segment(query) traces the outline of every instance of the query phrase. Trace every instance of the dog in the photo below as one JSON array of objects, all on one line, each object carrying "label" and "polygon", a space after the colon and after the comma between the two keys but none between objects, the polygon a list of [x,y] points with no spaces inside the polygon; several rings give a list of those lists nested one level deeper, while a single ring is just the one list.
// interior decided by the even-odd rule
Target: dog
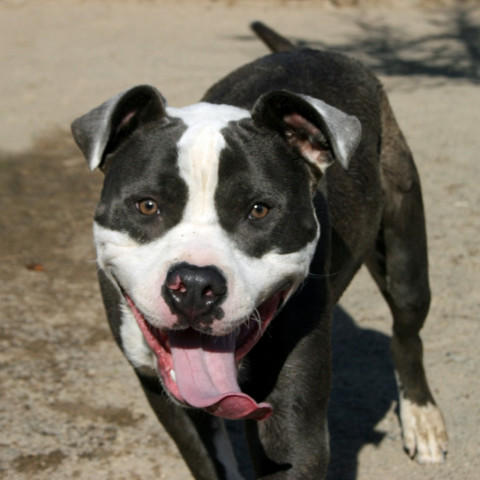
[{"label": "dog", "polygon": [[[169,107],[159,90],[142,84],[117,95],[73,122],[72,133],[91,170],[100,168],[106,177],[94,220],[99,282],[112,334],[135,371],[152,408],[177,445],[194,477],[207,480],[254,478],[285,479],[320,479],[326,476],[329,454],[326,414],[331,382],[330,320],[334,306],[361,265],[365,263],[390,307],[393,318],[392,354],[399,391],[399,409],[405,450],[423,464],[443,461],[448,446],[444,421],[428,386],[422,361],[422,345],[419,334],[430,304],[425,223],[419,177],[409,149],[395,119],[379,80],[357,61],[337,53],[299,48],[259,21],[251,28],[275,52],[240,68],[213,85],[199,103],[181,108]],[[250,455],[245,454],[243,440],[247,440]]]}]

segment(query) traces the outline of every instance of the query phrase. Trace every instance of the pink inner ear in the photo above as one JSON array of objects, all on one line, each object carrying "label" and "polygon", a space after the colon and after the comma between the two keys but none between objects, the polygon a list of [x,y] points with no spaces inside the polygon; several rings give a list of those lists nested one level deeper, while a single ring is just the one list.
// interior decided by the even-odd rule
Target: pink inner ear
[{"label": "pink inner ear", "polygon": [[138,111],[138,109],[135,109],[126,114],[118,126],[116,130],[116,132],[118,132],[127,125],[136,114]]},{"label": "pink inner ear", "polygon": [[304,130],[310,134],[314,134],[320,130],[311,123],[303,117],[297,113],[292,113],[283,117],[284,122],[292,127],[297,130]]},{"label": "pink inner ear", "polygon": [[283,117],[284,122],[291,128],[288,128],[285,133],[287,141],[289,144],[297,148],[306,159],[315,164],[323,171],[331,162],[329,156],[325,150],[325,149],[319,147],[314,140],[316,135],[322,132],[313,124],[297,113],[292,113]]}]

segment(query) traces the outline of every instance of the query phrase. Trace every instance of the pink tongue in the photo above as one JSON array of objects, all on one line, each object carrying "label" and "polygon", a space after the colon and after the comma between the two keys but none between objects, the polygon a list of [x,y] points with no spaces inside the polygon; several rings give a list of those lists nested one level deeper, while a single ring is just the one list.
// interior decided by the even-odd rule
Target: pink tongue
[{"label": "pink tongue", "polygon": [[249,418],[259,420],[267,418],[272,412],[272,407],[266,403],[258,403],[249,396],[241,392],[236,378],[237,374],[235,365],[234,352],[236,337],[232,335],[218,337],[202,335],[192,330],[184,330],[182,331],[172,331],[168,334],[176,379],[177,386],[184,400],[192,406],[206,409],[210,414],[229,419],[244,419]]}]

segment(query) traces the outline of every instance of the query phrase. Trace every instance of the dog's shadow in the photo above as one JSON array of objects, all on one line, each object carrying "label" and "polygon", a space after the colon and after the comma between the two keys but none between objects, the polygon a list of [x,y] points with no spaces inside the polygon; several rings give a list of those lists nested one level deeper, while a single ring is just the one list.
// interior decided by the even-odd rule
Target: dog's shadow
[{"label": "dog's shadow", "polygon": [[332,324],[333,382],[329,411],[329,423],[331,442],[331,457],[328,480],[353,480],[357,478],[358,455],[363,446],[370,444],[379,445],[387,432],[376,431],[376,426],[391,407],[397,396],[393,367],[390,357],[390,338],[384,334],[373,330],[358,327],[348,313],[339,306],[334,309]]}]

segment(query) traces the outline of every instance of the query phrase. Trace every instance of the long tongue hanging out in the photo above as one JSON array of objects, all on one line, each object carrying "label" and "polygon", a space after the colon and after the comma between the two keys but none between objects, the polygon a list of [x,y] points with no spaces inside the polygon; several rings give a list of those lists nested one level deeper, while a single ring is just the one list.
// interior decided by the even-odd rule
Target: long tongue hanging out
[{"label": "long tongue hanging out", "polygon": [[177,386],[184,400],[193,407],[203,408],[213,415],[229,419],[248,419],[263,420],[272,414],[272,406],[264,402],[259,404],[249,396],[241,392],[238,382],[234,356],[236,335],[228,335],[221,337],[202,335],[192,330],[170,331],[168,334]]}]

